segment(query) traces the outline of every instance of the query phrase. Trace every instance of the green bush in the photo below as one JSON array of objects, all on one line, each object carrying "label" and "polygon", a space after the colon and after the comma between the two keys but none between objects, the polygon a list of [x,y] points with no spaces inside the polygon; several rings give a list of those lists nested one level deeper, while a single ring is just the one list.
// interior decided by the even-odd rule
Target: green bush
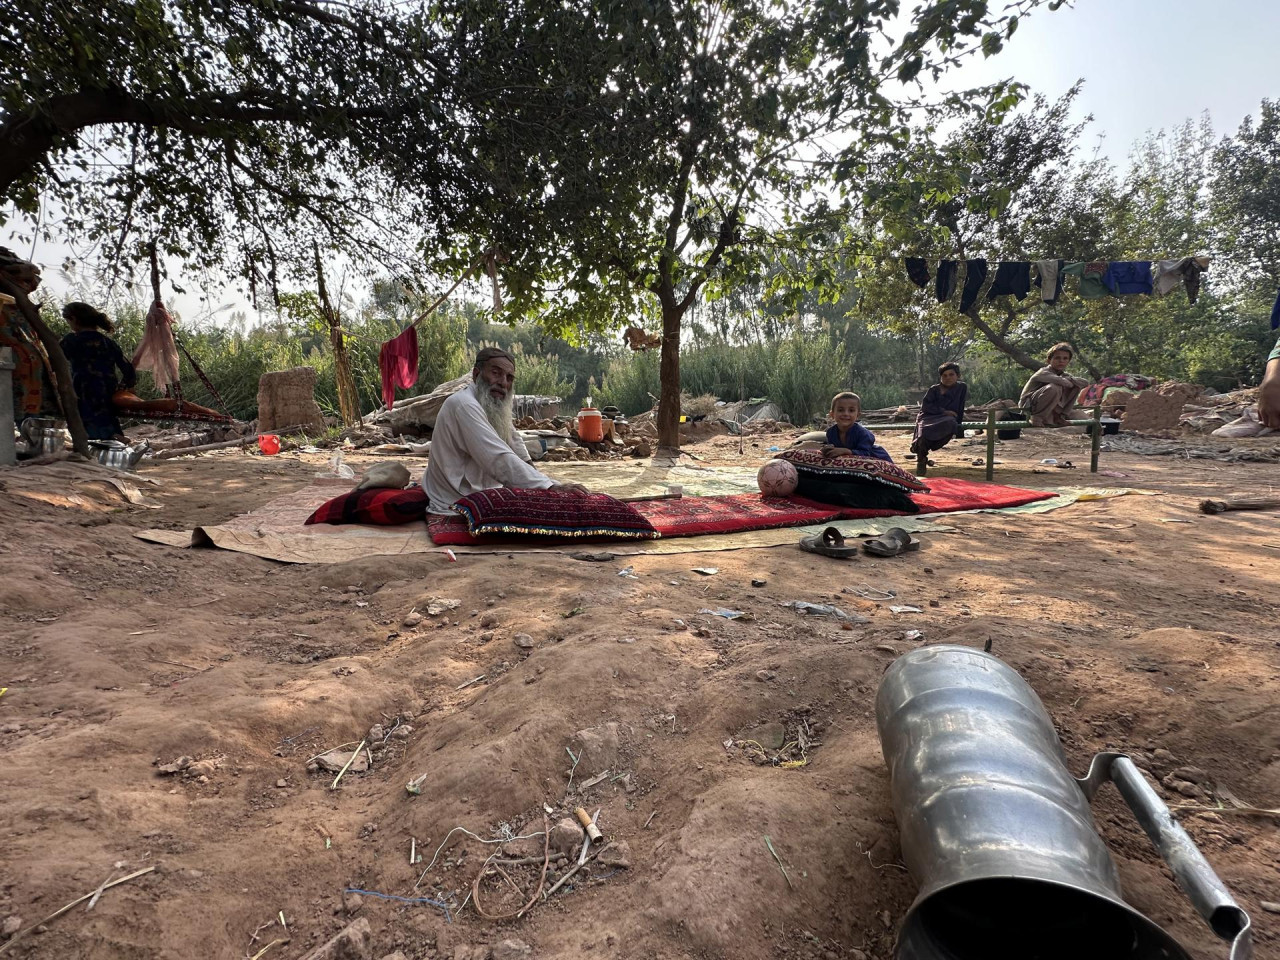
[{"label": "green bush", "polygon": [[627,417],[634,417],[653,408],[660,389],[659,370],[659,357],[657,351],[638,352],[612,358],[606,366],[600,384],[588,386],[596,407],[617,406]]},{"label": "green bush", "polygon": [[519,395],[554,396],[568,401],[574,393],[574,385],[571,379],[561,376],[559,358],[524,353],[517,344],[513,354],[516,358],[515,390]]},{"label": "green bush", "polygon": [[761,397],[767,394],[769,373],[777,354],[777,345],[754,343],[738,345],[717,341],[700,347],[686,348],[681,357],[681,389],[692,395],[711,394],[730,402]]},{"label": "green bush", "polygon": [[798,425],[808,424],[815,416],[823,416],[829,411],[831,398],[842,389],[846,389],[847,363],[841,352],[833,348],[826,338],[807,338],[797,332],[781,344],[768,379],[768,395]]},{"label": "green bush", "polygon": [[979,405],[999,399],[1018,399],[1031,371],[1006,358],[989,356],[966,360],[961,363],[962,371],[961,377],[968,386],[968,404]]}]

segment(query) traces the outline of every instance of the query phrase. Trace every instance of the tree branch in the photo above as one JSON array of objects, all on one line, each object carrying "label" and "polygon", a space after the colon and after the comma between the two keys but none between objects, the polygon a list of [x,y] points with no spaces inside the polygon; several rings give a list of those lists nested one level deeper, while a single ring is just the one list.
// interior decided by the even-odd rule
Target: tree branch
[{"label": "tree branch", "polygon": [[132,96],[120,91],[85,91],[57,96],[13,116],[0,128],[0,196],[32,173],[51,152],[73,138],[79,131],[100,125],[129,124],[151,127],[167,127],[198,136],[225,136],[228,124],[300,123],[327,115],[350,119],[384,118],[390,114],[383,108],[331,107],[277,96],[274,103],[249,106],[236,94],[169,100],[150,100]]}]

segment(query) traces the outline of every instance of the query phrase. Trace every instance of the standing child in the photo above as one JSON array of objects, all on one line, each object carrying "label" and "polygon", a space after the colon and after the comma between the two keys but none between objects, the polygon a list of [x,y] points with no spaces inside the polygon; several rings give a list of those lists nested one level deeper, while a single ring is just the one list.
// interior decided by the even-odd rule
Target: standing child
[{"label": "standing child", "polygon": [[112,404],[112,397],[120,387],[132,388],[137,380],[133,366],[123,355],[115,340],[106,335],[114,330],[113,324],[105,315],[87,303],[73,302],[64,307],[63,314],[73,331],[61,340],[61,347],[72,369],[72,379],[81,417],[89,439],[126,439]]},{"label": "standing child", "polygon": [[830,457],[851,455],[865,457],[871,457],[892,463],[892,458],[884,448],[876,444],[874,434],[857,422],[860,416],[861,400],[855,392],[840,392],[833,398],[829,416],[835,423],[827,430],[826,443],[822,448],[823,456]]}]

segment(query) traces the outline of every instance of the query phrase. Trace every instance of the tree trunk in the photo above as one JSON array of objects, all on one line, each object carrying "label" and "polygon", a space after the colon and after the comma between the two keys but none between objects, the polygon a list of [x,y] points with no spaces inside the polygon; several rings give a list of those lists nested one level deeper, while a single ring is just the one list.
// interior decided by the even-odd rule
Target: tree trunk
[{"label": "tree trunk", "polygon": [[47,353],[55,377],[57,393],[72,440],[73,451],[89,457],[88,437],[78,409],[78,401],[73,387],[71,370],[57,338],[41,318],[38,310],[24,291],[6,279],[0,278],[0,290],[14,297],[20,310],[39,338]]},{"label": "tree trunk", "polygon": [[657,416],[658,440],[658,452],[663,455],[677,456],[680,448],[679,421],[681,406],[680,358],[679,354],[681,323],[684,310],[677,305],[670,306],[664,305],[662,309],[663,324],[660,366],[660,398]]}]

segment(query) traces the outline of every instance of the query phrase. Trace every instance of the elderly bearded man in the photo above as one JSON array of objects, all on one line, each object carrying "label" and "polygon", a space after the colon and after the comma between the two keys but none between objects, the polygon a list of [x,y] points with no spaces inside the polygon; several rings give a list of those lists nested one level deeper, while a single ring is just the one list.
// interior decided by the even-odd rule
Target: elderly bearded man
[{"label": "elderly bearded man", "polygon": [[441,407],[433,430],[428,464],[423,477],[423,487],[429,499],[429,511],[438,514],[452,513],[455,501],[477,491],[498,488],[555,489],[586,493],[586,488],[579,484],[558,483],[532,467],[526,446],[513,425],[512,407],[515,372],[514,358],[506,351],[490,347],[479,351],[472,372],[473,384],[450,396]]}]

